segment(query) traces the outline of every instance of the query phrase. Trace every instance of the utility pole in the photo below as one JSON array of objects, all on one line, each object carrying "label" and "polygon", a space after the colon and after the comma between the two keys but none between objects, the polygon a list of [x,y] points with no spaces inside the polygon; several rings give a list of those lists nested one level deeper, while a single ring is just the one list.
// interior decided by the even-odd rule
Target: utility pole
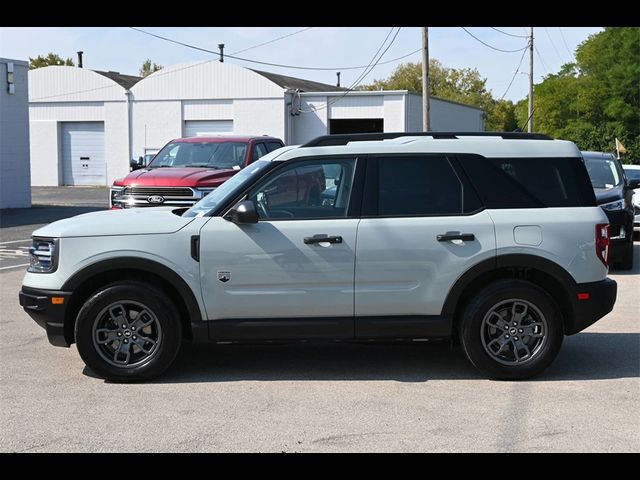
[{"label": "utility pole", "polygon": [[423,27],[422,36],[423,43],[422,56],[422,80],[423,102],[423,131],[430,131],[430,112],[429,89],[429,60],[428,37],[428,27]]},{"label": "utility pole", "polygon": [[530,27],[530,36],[529,41],[530,59],[529,82],[529,102],[528,115],[529,119],[528,124],[528,132],[533,133],[533,108],[534,110],[533,101],[534,90],[533,75],[534,40],[534,27]]}]

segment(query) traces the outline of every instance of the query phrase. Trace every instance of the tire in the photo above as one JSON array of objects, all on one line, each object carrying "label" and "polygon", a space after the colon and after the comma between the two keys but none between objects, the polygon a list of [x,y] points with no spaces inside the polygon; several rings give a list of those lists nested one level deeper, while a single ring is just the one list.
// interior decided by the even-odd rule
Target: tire
[{"label": "tire", "polygon": [[633,266],[634,247],[633,236],[630,236],[628,242],[624,245],[620,247],[620,251],[619,258],[616,265],[619,269],[626,270],[632,270]]},{"label": "tire", "polygon": [[[557,356],[564,337],[562,316],[555,302],[549,294],[539,287],[529,282],[518,280],[503,280],[490,284],[475,295],[466,306],[459,324],[460,339],[464,353],[474,366],[492,379],[505,380],[521,380],[537,375],[547,368]],[[519,320],[518,325],[513,326],[513,320]],[[516,316],[512,316],[514,303]]]},{"label": "tire", "polygon": [[[85,364],[96,373],[108,380],[116,382],[133,382],[149,380],[162,374],[172,363],[176,357],[180,348],[182,339],[182,328],[177,309],[162,290],[148,283],[136,281],[124,281],[108,285],[95,292],[85,303],[78,314],[75,327],[75,334],[78,351]],[[126,323],[122,321],[126,314]],[[114,319],[118,319],[117,326]]]}]

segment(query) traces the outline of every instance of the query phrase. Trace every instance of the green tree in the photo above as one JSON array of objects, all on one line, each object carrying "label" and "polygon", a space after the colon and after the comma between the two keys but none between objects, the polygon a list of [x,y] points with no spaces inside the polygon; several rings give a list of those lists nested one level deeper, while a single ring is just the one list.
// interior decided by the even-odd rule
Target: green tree
[{"label": "green tree", "polygon": [[147,59],[143,64],[140,69],[139,72],[140,76],[145,77],[157,71],[162,69],[164,67],[161,65],[159,65],[149,59]]},{"label": "green tree", "polygon": [[[620,156],[625,163],[640,161],[640,27],[607,27],[603,31],[591,36],[576,48],[576,63],[564,65],[557,74],[550,75],[534,88],[534,130],[556,137],[574,141],[582,150],[615,151],[615,138],[619,138],[628,152]],[[527,120],[527,99],[523,99],[516,107],[516,115],[521,126]]]},{"label": "green tree", "polygon": [[51,52],[46,56],[40,55],[34,58],[29,57],[29,69],[34,69],[54,65],[74,66],[75,65],[71,58],[64,59],[58,55],[52,52]]},{"label": "green tree", "polygon": [[[509,131],[516,128],[514,107],[513,103],[507,100],[496,101],[486,87],[486,79],[481,76],[477,69],[466,68],[458,69],[446,67],[436,59],[431,59],[429,63],[430,67],[430,81],[429,86],[430,94],[436,97],[466,104],[484,109],[486,117],[485,124],[485,130]],[[375,80],[372,84],[364,86],[360,89],[367,90],[408,90],[413,92],[422,93],[422,63],[406,63],[398,66],[388,79]]]}]

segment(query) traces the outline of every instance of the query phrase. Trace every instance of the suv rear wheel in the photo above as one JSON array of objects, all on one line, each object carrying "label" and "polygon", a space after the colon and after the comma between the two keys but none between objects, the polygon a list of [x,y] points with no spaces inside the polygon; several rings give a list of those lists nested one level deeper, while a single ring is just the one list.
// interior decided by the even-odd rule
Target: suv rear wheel
[{"label": "suv rear wheel", "polygon": [[88,367],[106,379],[118,382],[129,382],[147,380],[163,373],[174,360],[180,347],[182,335],[178,312],[162,291],[149,284],[131,281],[126,281],[108,285],[94,293],[85,303],[78,315],[75,329],[76,343],[80,355]]},{"label": "suv rear wheel", "polygon": [[562,318],[558,308],[554,301],[544,290],[529,282],[517,280],[503,280],[491,284],[479,292],[469,303],[465,309],[460,324],[460,337],[464,352],[474,366],[494,379],[514,380],[527,378],[538,374],[548,367],[556,357],[564,337]]}]

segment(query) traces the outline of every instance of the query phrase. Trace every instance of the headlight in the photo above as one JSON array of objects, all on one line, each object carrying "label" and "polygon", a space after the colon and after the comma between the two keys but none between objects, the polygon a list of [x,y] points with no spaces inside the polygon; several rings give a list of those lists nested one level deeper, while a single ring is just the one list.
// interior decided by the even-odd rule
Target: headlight
[{"label": "headlight", "polygon": [[205,197],[207,195],[212,191],[216,189],[216,187],[204,187],[200,188],[196,188],[194,189],[199,196],[200,199]]},{"label": "headlight", "polygon": [[30,259],[30,264],[27,270],[33,273],[51,273],[56,270],[59,250],[59,239],[54,239],[34,238],[32,245],[29,249]]},{"label": "headlight", "polygon": [[621,210],[624,208],[624,202],[622,199],[616,201],[600,205],[601,208],[608,211]]},{"label": "headlight", "polygon": [[125,188],[125,187],[112,186],[110,189],[110,206],[111,208],[115,206],[120,207],[122,202],[121,197],[122,193]]}]

